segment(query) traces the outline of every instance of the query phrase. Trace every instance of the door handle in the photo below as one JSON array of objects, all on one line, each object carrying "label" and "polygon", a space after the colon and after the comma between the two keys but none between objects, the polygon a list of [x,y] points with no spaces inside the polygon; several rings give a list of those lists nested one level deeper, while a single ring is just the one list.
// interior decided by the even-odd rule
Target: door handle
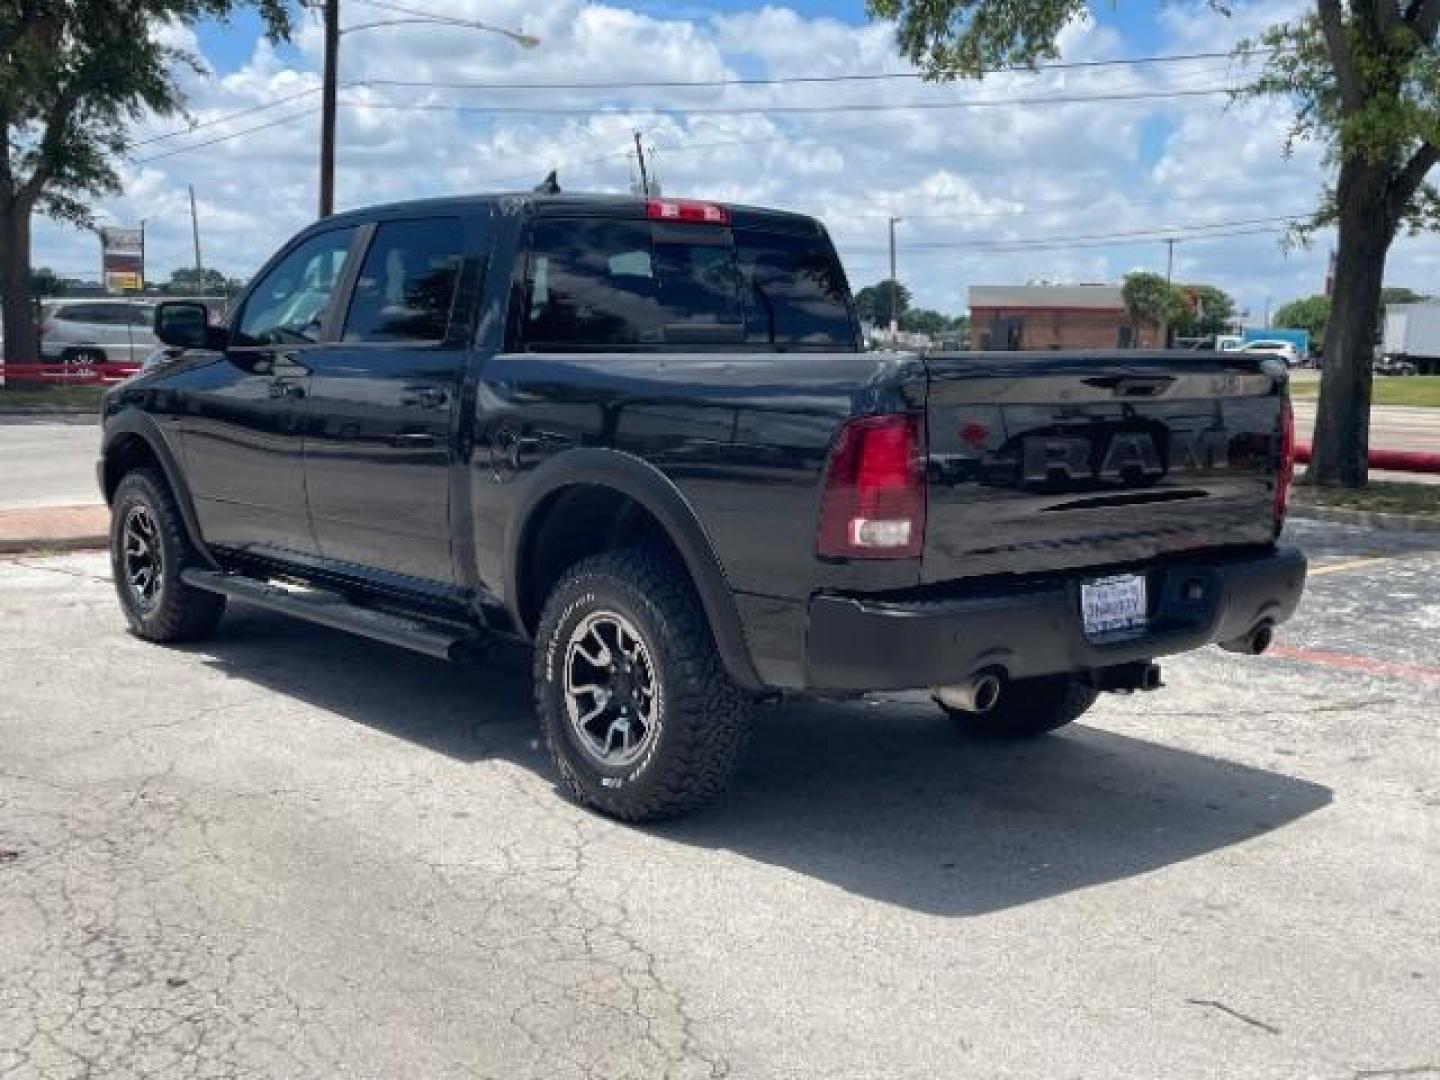
[{"label": "door handle", "polygon": [[415,388],[415,400],[420,407],[429,408],[440,408],[449,402],[449,393],[442,387],[424,386]]},{"label": "door handle", "polygon": [[269,396],[276,399],[288,398],[293,399],[303,399],[307,394],[304,386],[298,383],[286,382],[278,379],[271,382],[269,388]]}]

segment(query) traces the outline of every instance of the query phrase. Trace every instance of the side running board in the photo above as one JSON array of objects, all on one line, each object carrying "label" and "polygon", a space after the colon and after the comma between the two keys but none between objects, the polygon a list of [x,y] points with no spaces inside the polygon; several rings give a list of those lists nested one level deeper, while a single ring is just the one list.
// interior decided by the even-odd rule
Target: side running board
[{"label": "side running board", "polygon": [[448,660],[456,658],[461,647],[474,641],[475,635],[451,630],[418,620],[359,606],[331,593],[295,591],[244,576],[188,567],[181,573],[182,580],[188,585],[244,601],[283,614]]}]

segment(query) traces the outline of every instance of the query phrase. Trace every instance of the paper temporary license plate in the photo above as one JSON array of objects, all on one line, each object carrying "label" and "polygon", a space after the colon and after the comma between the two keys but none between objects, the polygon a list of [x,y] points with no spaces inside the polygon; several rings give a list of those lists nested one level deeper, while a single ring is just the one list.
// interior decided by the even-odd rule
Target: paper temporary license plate
[{"label": "paper temporary license plate", "polygon": [[1141,629],[1146,625],[1147,617],[1146,578],[1142,575],[1129,574],[1108,577],[1083,583],[1081,589],[1083,628],[1087,636],[1100,636],[1123,631]]}]

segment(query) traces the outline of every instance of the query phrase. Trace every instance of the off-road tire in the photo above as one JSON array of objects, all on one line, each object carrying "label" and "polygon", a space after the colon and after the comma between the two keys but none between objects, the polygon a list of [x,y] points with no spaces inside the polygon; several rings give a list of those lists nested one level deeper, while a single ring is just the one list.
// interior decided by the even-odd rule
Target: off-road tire
[{"label": "off-road tire", "polygon": [[[184,568],[204,565],[188,538],[175,500],[164,478],[154,470],[142,468],[127,473],[117,487],[111,504],[110,547],[112,571],[122,611],[133,633],[144,640],[160,643],[179,643],[200,640],[212,634],[225,610],[225,597],[187,585],[180,579]],[[126,521],[134,508],[142,507],[148,512],[161,553],[158,595],[147,606],[127,579],[124,552]]]},{"label": "off-road tire", "polygon": [[[683,567],[665,555],[641,549],[623,549],[586,558],[569,569],[548,596],[537,631],[534,670],[537,713],[547,749],[564,783],[582,804],[626,822],[654,822],[678,816],[710,803],[727,787],[748,741],[753,702],[731,682],[723,666],[699,600]],[[648,652],[659,694],[654,737],[641,758],[618,769],[600,764],[583,748],[566,709],[565,667],[572,634],[594,613],[617,613],[636,629]]]},{"label": "off-road tire", "polygon": [[1022,739],[1043,735],[1073,722],[1086,712],[1098,699],[1098,691],[1070,675],[1054,675],[1006,682],[995,706],[987,712],[977,713],[940,706],[963,732],[969,735],[997,739]]}]

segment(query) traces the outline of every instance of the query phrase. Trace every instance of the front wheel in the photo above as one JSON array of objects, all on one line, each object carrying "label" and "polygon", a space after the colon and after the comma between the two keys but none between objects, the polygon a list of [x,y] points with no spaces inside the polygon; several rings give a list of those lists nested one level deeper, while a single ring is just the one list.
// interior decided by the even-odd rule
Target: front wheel
[{"label": "front wheel", "polygon": [[165,480],[152,469],[139,469],[124,476],[113,496],[110,541],[112,571],[120,605],[133,632],[144,640],[166,643],[193,641],[206,637],[216,628],[225,608],[225,597],[187,585],[180,577],[184,569],[200,561],[185,532],[179,510]]},{"label": "front wheel", "polygon": [[587,557],[567,572],[547,600],[537,634],[535,664],[537,712],[549,753],[566,785],[582,803],[612,817],[631,822],[650,822],[674,817],[709,803],[725,788],[741,757],[750,727],[751,703],[725,673],[701,605],[682,566],[663,556],[636,548]]},{"label": "front wheel", "polygon": [[1085,713],[1098,699],[1098,691],[1070,675],[1062,674],[1006,682],[994,706],[986,712],[971,712],[940,706],[966,734],[990,738],[1017,739],[1039,736],[1069,724]]}]

